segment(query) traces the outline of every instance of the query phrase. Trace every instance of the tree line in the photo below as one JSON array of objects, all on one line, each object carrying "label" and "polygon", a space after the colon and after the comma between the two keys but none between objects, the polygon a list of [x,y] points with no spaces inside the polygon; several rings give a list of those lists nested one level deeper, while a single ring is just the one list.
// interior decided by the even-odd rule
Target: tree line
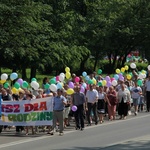
[{"label": "tree line", "polygon": [[108,69],[108,73],[112,73],[116,67],[120,67],[124,65],[127,55],[134,50],[139,50],[140,54],[144,55],[146,59],[150,60],[149,40],[150,38],[150,15],[149,11],[150,7],[150,0],[111,0],[107,1],[103,0],[20,0],[0,0],[0,67],[8,68],[14,71],[18,70],[22,72],[22,79],[26,78],[26,69],[31,68],[31,78],[35,77],[37,71],[44,73],[54,73],[56,74],[62,71],[67,66],[76,73],[81,73],[85,70],[91,71],[101,67],[97,64],[107,56],[109,62]]}]

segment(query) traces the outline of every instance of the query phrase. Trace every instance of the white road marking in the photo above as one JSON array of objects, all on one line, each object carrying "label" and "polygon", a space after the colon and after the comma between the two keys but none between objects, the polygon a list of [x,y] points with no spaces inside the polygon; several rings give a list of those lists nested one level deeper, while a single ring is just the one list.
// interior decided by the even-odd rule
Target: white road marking
[{"label": "white road marking", "polygon": [[[3,144],[0,145],[0,149],[3,148],[12,146],[21,144],[29,142],[31,142],[44,139],[49,138],[54,136],[48,136],[44,135],[46,136],[37,137],[33,139],[21,140],[17,141]],[[141,116],[137,116],[134,118],[129,118],[125,120],[123,120],[111,121],[111,122],[106,124],[104,123],[105,124],[100,124],[92,126],[86,128],[85,130],[101,126],[106,126],[112,124],[114,124],[120,122],[133,120],[143,118],[149,117],[150,115],[150,114],[146,114],[148,115]],[[74,131],[66,131],[65,134],[70,134],[68,133],[76,132],[76,130],[72,130]],[[115,144],[113,144],[108,145],[111,146]]]}]

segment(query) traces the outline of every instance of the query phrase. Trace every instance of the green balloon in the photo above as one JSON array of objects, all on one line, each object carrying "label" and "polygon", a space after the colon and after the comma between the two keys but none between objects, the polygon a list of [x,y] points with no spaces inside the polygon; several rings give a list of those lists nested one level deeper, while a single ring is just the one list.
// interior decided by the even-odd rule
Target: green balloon
[{"label": "green balloon", "polygon": [[17,82],[15,82],[14,86],[17,90],[18,89],[20,88],[20,84]]},{"label": "green balloon", "polygon": [[37,79],[36,78],[32,78],[31,81],[32,82],[33,81],[37,81]]},{"label": "green balloon", "polygon": [[137,82],[138,86],[142,86],[142,80],[138,80]]},{"label": "green balloon", "polygon": [[51,80],[50,78],[50,84],[55,84],[56,83],[56,79],[52,78]]},{"label": "green balloon", "polygon": [[99,75],[102,74],[102,70],[100,69],[98,69],[98,73]]},{"label": "green balloon", "polygon": [[5,88],[7,89],[9,87],[9,83],[7,82],[5,82],[4,87]]},{"label": "green balloon", "polygon": [[98,82],[98,86],[102,86],[102,82]]},{"label": "green balloon", "polygon": [[93,80],[88,80],[88,84],[93,84]]},{"label": "green balloon", "polygon": [[22,88],[27,88],[28,87],[28,83],[25,81],[23,81],[22,86]]},{"label": "green balloon", "polygon": [[44,86],[45,89],[49,89],[50,87],[50,86],[47,82]]}]

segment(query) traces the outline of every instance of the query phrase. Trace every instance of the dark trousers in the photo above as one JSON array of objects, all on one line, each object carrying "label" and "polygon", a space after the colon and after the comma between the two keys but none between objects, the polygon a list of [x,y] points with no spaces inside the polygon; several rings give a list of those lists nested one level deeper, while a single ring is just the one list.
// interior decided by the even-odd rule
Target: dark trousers
[{"label": "dark trousers", "polygon": [[93,103],[88,103],[88,107],[87,118],[89,124],[91,124],[90,119],[91,114],[91,110],[92,110],[94,115],[96,125],[97,123],[97,103],[91,104]]},{"label": "dark trousers", "polygon": [[148,113],[150,110],[150,92],[148,90],[146,93],[146,99],[147,97],[146,103]]},{"label": "dark trousers", "polygon": [[22,126],[16,126],[16,132],[19,132],[20,130],[23,131],[24,129],[24,127]]},{"label": "dark trousers", "polygon": [[123,99],[120,104],[119,102],[118,111],[118,113],[120,116],[125,115],[123,116],[127,116],[128,112],[128,104],[126,103],[124,103]]},{"label": "dark trousers", "polygon": [[83,105],[79,105],[78,107],[77,105],[77,109],[74,113],[75,120],[76,124],[77,129],[78,128],[82,127],[80,128],[84,128],[84,109]]}]

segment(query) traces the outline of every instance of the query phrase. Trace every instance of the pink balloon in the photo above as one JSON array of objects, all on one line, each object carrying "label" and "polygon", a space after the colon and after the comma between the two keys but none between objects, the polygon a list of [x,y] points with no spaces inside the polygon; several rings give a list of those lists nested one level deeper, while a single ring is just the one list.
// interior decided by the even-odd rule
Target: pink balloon
[{"label": "pink balloon", "polygon": [[111,83],[114,79],[115,81],[115,78],[111,78]]},{"label": "pink balloon", "polygon": [[75,82],[79,82],[80,80],[80,78],[79,77],[75,77]]},{"label": "pink balloon", "polygon": [[56,81],[59,81],[59,76],[56,76]]}]

